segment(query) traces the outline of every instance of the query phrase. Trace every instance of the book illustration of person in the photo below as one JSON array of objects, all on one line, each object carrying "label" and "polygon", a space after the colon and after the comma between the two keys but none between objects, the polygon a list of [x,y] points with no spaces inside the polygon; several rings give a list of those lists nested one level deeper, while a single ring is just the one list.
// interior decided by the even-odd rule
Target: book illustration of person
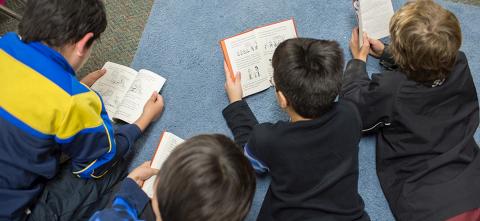
[{"label": "book illustration of person", "polygon": [[258,50],[258,42],[255,42],[254,45],[251,45],[250,48],[253,53],[255,51]]},{"label": "book illustration of person", "polygon": [[255,75],[256,79],[258,77],[260,77],[259,67],[257,66],[255,66]]}]

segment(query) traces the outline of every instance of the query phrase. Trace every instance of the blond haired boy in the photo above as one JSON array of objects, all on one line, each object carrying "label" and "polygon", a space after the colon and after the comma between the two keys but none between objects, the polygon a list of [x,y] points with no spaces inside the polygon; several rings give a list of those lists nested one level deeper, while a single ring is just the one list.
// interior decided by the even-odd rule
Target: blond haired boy
[{"label": "blond haired boy", "polygon": [[[377,133],[377,172],[383,190],[396,219],[412,221],[419,220],[480,220],[480,158],[479,149],[474,139],[474,134],[479,124],[479,109],[476,91],[465,54],[459,50],[462,40],[459,22],[454,14],[430,0],[421,0],[407,3],[393,17],[390,23],[391,45],[386,47],[378,40],[365,38],[362,49],[358,47],[358,32],[354,29],[350,45],[353,58],[348,64],[345,73],[341,97],[354,102],[360,111],[362,117],[364,132]],[[366,61],[368,54],[379,57],[382,63],[388,70],[369,78],[366,69]]]}]

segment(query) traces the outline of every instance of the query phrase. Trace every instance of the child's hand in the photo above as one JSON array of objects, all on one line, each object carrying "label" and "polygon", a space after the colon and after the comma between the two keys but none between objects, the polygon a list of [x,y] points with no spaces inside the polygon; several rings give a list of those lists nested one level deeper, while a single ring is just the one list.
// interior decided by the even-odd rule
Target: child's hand
[{"label": "child's hand", "polygon": [[130,178],[133,180],[141,187],[146,180],[157,174],[158,174],[159,170],[155,169],[150,167],[151,161],[146,161],[148,162],[145,162],[141,165],[133,170],[128,176],[128,178]]},{"label": "child's hand", "polygon": [[106,69],[102,68],[102,69],[95,71],[87,75],[79,81],[89,87],[90,87],[101,77],[106,74]]},{"label": "child's hand", "polygon": [[350,42],[350,48],[352,55],[354,59],[358,59],[363,61],[366,62],[370,49],[370,43],[369,43],[367,34],[364,31],[363,36],[363,45],[360,49],[359,44],[359,32],[358,27],[357,27],[352,30],[352,34]]},{"label": "child's hand", "polygon": [[242,100],[243,94],[241,83],[241,74],[239,73],[236,74],[235,79],[232,79],[232,75],[226,64],[227,63],[224,63],[225,75],[226,77],[225,90],[229,99],[230,103],[233,103],[237,101]]},{"label": "child's hand", "polygon": [[148,101],[146,103],[144,107],[142,115],[140,117],[135,123],[140,128],[142,132],[147,128],[150,123],[154,121],[160,116],[163,111],[164,107],[164,104],[163,97],[155,91],[152,94]]},{"label": "child's hand", "polygon": [[383,55],[385,47],[384,43],[377,39],[368,38],[368,40],[370,44],[370,54],[373,56],[377,58],[379,58]]}]

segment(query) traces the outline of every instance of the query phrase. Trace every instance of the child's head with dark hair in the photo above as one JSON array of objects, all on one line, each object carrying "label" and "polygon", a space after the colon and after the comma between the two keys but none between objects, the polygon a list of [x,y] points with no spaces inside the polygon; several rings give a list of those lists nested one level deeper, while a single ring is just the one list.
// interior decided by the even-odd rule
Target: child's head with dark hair
[{"label": "child's head with dark hair", "polygon": [[88,41],[87,46],[91,46],[94,40],[98,39],[105,30],[107,25],[107,20],[104,5],[101,0],[28,0],[24,15],[19,25],[19,34],[25,42],[41,41],[52,47],[60,48],[68,44],[72,44],[78,42],[88,33],[93,33],[93,37]]},{"label": "child's head with dark hair", "polygon": [[459,22],[454,14],[431,0],[419,0],[409,2],[394,14],[390,22],[390,27],[391,41],[390,50],[395,61],[407,75],[412,80],[422,83],[430,82],[447,78],[453,66],[460,47],[462,42],[461,30]]},{"label": "child's head with dark hair", "polygon": [[255,177],[253,169],[243,154],[233,141],[223,135],[201,135],[192,138],[179,145],[162,166],[156,181],[156,192],[152,201],[154,209],[159,208],[162,221],[195,221],[199,220],[220,221],[240,221],[245,218],[250,208],[255,188]]},{"label": "child's head with dark hair", "polygon": [[343,52],[339,45],[336,41],[332,41],[301,38],[286,40],[278,46],[273,56],[272,63],[274,70],[274,80],[280,102],[283,96],[289,106],[299,115],[304,118],[318,118],[331,108],[340,90],[341,86],[342,73],[344,64]]}]

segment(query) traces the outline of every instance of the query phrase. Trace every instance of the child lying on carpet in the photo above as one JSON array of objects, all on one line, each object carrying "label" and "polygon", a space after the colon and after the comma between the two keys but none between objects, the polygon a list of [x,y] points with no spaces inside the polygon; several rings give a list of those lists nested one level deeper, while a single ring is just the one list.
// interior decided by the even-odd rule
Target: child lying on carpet
[{"label": "child lying on carpet", "polygon": [[358,144],[360,139],[361,122],[359,114],[354,105],[347,101],[334,102],[341,88],[341,81],[344,62],[342,50],[337,42],[311,39],[290,39],[280,44],[273,55],[274,81],[279,106],[291,116],[291,122],[264,123],[259,124],[246,102],[242,98],[240,73],[234,80],[226,67],[226,91],[231,103],[222,112],[237,142],[258,173],[270,173],[272,180],[257,220],[265,221],[274,220],[370,220],[364,209],[364,203],[357,191],[358,175]]},{"label": "child lying on carpet", "polygon": [[[107,220],[137,220],[141,217],[147,220],[186,221],[208,220],[213,221],[242,221],[246,216],[250,208],[255,189],[255,178],[253,169],[247,160],[230,139],[222,135],[201,135],[192,138],[178,146],[163,164],[160,171],[151,168],[148,161],[130,173],[128,177],[123,183],[113,202],[113,208],[97,212],[91,219],[100,221]],[[154,215],[148,206],[150,200],[140,187],[142,183],[153,175],[157,175],[155,183],[156,188],[151,205]]]},{"label": "child lying on carpet", "polygon": [[[358,30],[353,31],[350,47],[354,58],[348,64],[345,72],[344,83],[340,97],[354,102],[358,108],[362,118],[364,131],[377,134],[377,171],[382,188],[396,219],[408,221],[423,220],[479,220],[480,194],[480,157],[478,146],[474,139],[474,134],[479,124],[479,109],[476,91],[465,54],[459,50],[462,40],[459,22],[454,14],[430,0],[423,0],[408,3],[395,13],[390,23],[391,45],[386,47],[378,40],[365,38],[362,49],[358,49]],[[389,69],[380,74],[374,74],[370,80],[366,70],[366,61],[369,53],[380,58],[380,62]]]}]

